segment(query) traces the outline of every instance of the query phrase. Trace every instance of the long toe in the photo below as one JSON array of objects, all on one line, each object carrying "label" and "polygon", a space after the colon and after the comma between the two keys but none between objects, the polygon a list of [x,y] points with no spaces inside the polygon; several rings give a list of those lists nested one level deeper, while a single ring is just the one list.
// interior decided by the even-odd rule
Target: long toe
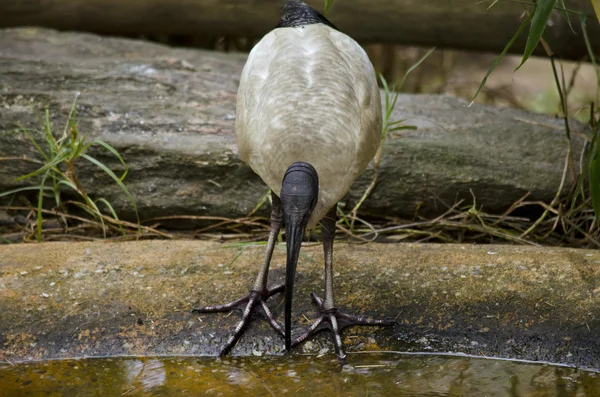
[{"label": "long toe", "polygon": [[251,321],[252,313],[258,308],[262,308],[263,314],[271,326],[279,335],[283,336],[284,332],[282,328],[277,322],[274,315],[268,307],[266,301],[273,295],[279,292],[283,291],[283,286],[279,286],[261,293],[255,291],[251,291],[246,295],[232,302],[222,305],[202,307],[193,309],[194,313],[208,313],[223,312],[240,309],[243,311],[242,318],[235,327],[234,331],[220,351],[219,356],[226,355],[237,343],[243,334],[245,329]]},{"label": "long toe", "polygon": [[311,293],[311,297],[313,301],[318,308],[319,312],[319,316],[308,330],[294,340],[293,347],[305,341],[314,335],[324,330],[331,332],[335,350],[339,361],[342,365],[346,356],[343,349],[343,345],[341,337],[341,331],[345,328],[356,325],[367,326],[392,326],[396,322],[389,320],[382,320],[374,319],[364,316],[347,314],[335,308],[327,310],[323,308],[323,301],[315,293]]}]

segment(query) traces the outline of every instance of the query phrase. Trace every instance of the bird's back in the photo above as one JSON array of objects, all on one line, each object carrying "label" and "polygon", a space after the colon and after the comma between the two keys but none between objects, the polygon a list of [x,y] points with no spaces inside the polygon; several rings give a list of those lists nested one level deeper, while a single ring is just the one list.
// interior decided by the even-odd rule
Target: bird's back
[{"label": "bird's back", "polygon": [[240,155],[277,195],[280,190],[283,176],[288,166],[297,161],[307,162],[314,166],[319,176],[319,199],[309,226],[314,226],[330,208],[340,200],[373,157],[380,143],[381,106],[375,73],[366,53],[354,40],[325,23],[295,24],[292,17],[292,23],[274,30],[265,36],[252,50],[242,73],[238,95],[236,123],[236,136]]}]

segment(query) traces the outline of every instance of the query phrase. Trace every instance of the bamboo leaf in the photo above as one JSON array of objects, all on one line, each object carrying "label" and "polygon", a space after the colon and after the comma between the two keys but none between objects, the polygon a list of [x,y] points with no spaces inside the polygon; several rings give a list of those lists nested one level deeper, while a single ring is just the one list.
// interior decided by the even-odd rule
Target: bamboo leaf
[{"label": "bamboo leaf", "polygon": [[328,15],[327,14],[329,10],[333,4],[333,0],[325,0],[324,13],[324,15]]},{"label": "bamboo leaf", "polygon": [[[571,30],[573,34],[577,34],[574,29],[572,25],[568,11],[566,9],[564,2],[564,0],[557,0],[560,8],[560,12],[561,12],[564,18],[567,22],[569,27]],[[593,1],[595,0],[591,0]]]},{"label": "bamboo leaf", "polygon": [[499,0],[494,0],[487,9],[487,10],[491,9],[494,5],[498,3]]},{"label": "bamboo leaf", "polygon": [[484,77],[473,98],[469,106],[473,104],[476,98],[487,81],[487,79],[503,58],[527,25],[528,25],[532,18],[533,18],[533,14],[529,14],[520,26],[515,34],[507,44],[499,56],[495,59],[490,68]]},{"label": "bamboo leaf", "polygon": [[600,0],[591,0],[596,16],[599,23],[600,23]]},{"label": "bamboo leaf", "polygon": [[[580,14],[580,21],[584,38],[584,39],[590,60],[594,68],[596,75],[598,84],[600,85],[600,71],[596,63],[596,59],[594,53],[587,31],[587,24],[586,26],[587,14]],[[600,3],[600,0],[596,0],[599,1]]]},{"label": "bamboo leaf", "polygon": [[531,25],[523,57],[521,62],[515,71],[519,69],[527,60],[531,55],[537,46],[544,32],[551,14],[556,3],[556,0],[538,0],[533,14],[533,18],[531,21]]}]

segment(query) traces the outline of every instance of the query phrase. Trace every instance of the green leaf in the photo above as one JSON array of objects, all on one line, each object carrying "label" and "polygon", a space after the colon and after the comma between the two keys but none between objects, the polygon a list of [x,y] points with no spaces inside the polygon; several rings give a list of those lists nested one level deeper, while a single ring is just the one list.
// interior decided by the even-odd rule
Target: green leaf
[{"label": "green leaf", "polygon": [[533,18],[533,14],[529,14],[520,26],[515,34],[507,44],[501,53],[494,61],[488,71],[484,77],[473,98],[469,106],[473,104],[476,98],[487,81],[487,79],[503,58],[527,25],[528,25],[532,18]]},{"label": "green leaf", "polygon": [[519,69],[527,60],[536,48],[544,32],[551,14],[556,3],[556,0],[538,0],[534,11],[530,29],[523,57],[521,62],[515,71]]}]

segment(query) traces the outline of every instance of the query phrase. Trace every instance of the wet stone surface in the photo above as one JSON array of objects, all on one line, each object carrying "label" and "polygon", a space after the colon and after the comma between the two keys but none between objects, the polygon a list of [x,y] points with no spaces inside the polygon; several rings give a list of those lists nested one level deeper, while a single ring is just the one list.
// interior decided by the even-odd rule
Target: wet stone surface
[{"label": "wet stone surface", "polygon": [[[399,324],[389,328],[356,327],[345,330],[342,335],[347,352],[387,350],[419,352],[461,352],[475,355],[546,361],[600,369],[600,253],[595,251],[504,246],[421,245],[415,244],[387,245],[351,245],[340,243],[335,246],[335,290],[338,306],[350,313],[361,313],[380,318],[396,319]],[[239,314],[192,314],[191,309],[197,306],[225,303],[246,294],[255,277],[265,245],[227,245],[189,241],[146,241],[127,243],[58,243],[0,246],[0,360],[12,363],[35,359],[125,355],[215,355],[239,319]],[[317,243],[304,246],[299,263],[294,302],[293,329],[297,335],[311,324],[316,312],[309,299],[310,292],[321,293],[323,281],[322,249]],[[253,322],[233,351],[233,355],[260,357],[283,354],[283,340],[260,318]],[[299,354],[334,354],[329,334],[321,334],[294,350]],[[285,246],[280,244],[274,252],[270,285],[282,283],[284,274]],[[281,295],[268,302],[281,321],[283,308]]]}]

